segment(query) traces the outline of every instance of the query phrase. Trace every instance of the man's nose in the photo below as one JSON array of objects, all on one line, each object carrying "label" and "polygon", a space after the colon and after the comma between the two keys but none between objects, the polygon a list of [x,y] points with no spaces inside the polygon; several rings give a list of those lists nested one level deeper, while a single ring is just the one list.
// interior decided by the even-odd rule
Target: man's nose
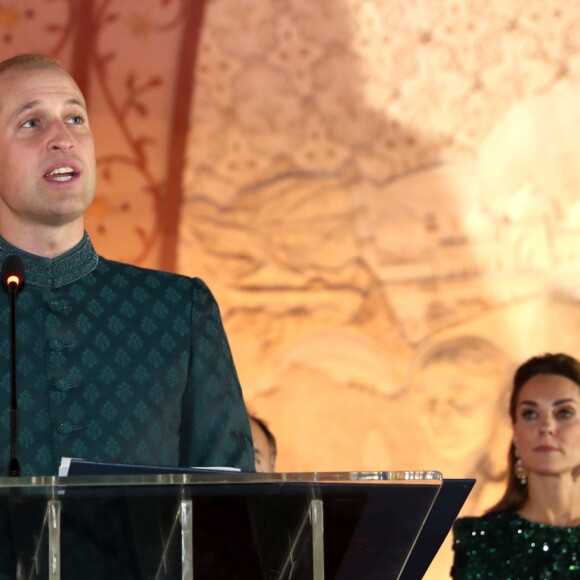
[{"label": "man's nose", "polygon": [[67,127],[61,122],[54,122],[50,129],[50,133],[47,145],[50,149],[54,151],[56,150],[67,151],[73,147],[74,143]]}]

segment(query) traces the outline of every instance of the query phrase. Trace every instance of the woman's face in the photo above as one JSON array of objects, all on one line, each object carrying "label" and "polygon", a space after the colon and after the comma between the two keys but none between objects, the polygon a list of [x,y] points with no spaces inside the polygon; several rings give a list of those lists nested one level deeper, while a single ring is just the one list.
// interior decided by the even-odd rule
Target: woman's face
[{"label": "woman's face", "polygon": [[514,440],[519,455],[524,465],[533,473],[544,475],[560,475],[572,472],[580,467],[580,386],[566,377],[550,374],[543,374],[532,377],[521,388],[517,401],[515,412],[514,431]]}]

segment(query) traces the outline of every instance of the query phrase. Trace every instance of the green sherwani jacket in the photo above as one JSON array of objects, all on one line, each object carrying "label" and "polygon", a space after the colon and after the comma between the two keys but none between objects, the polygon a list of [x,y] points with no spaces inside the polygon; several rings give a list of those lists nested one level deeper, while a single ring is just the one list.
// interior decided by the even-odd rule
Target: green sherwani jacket
[{"label": "green sherwani jacket", "polygon": [[[26,268],[25,281],[16,298],[18,427],[18,455],[23,475],[56,475],[61,456],[76,457],[99,461],[178,466],[230,466],[253,472],[254,462],[250,430],[242,394],[216,301],[202,280],[128,265],[98,257],[87,234],[80,243],[66,254],[50,260],[23,252],[0,239],[0,263],[10,254],[20,254]],[[3,285],[0,291],[0,449],[4,466],[9,460],[10,344],[10,314],[8,292]]]}]

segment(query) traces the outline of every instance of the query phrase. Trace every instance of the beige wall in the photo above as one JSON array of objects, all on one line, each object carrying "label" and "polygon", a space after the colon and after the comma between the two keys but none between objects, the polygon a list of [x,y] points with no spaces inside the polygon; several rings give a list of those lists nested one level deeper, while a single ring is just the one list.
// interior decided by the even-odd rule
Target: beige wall
[{"label": "beige wall", "polygon": [[[179,269],[205,276],[220,299],[249,406],[267,420],[280,441],[279,470],[440,469],[446,476],[479,478],[465,513],[479,513],[496,498],[507,444],[504,395],[514,364],[537,352],[562,349],[578,355],[580,252],[578,127],[580,119],[580,4],[548,1],[375,1],[335,0],[276,2],[215,0],[208,5],[200,46],[196,97],[179,246]],[[431,570],[431,578],[445,578],[451,561],[448,544]]]},{"label": "beige wall", "polygon": [[[268,417],[281,440],[281,469],[413,466],[421,451],[400,449],[426,413],[412,392],[421,356],[446,340],[459,352],[477,336],[482,350],[493,349],[505,376],[524,357],[548,349],[576,350],[577,283],[580,269],[577,134],[580,49],[580,5],[564,2],[446,1],[382,2],[346,0],[275,2],[214,0],[208,4],[201,38],[179,243],[179,270],[204,276],[219,297],[249,404]],[[498,393],[507,383],[499,373],[491,381]]]}]

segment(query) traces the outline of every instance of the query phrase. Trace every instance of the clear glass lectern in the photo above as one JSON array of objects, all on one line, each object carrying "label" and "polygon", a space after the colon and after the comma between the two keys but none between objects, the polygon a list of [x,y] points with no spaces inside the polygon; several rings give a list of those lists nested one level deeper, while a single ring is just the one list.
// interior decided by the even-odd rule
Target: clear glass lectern
[{"label": "clear glass lectern", "polygon": [[336,580],[383,579],[420,580],[444,539],[472,487],[475,480],[446,480],[436,471],[385,472],[255,474],[226,472],[137,475],[0,478],[0,578],[66,580],[113,579],[252,580]]}]

